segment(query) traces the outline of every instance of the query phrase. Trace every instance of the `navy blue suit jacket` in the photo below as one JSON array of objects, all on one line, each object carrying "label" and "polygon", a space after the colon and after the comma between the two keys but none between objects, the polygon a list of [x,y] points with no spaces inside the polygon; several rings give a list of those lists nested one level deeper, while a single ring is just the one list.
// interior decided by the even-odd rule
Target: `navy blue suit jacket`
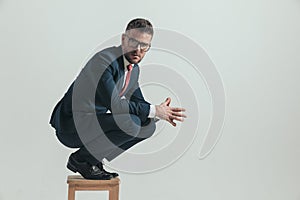
[{"label": "navy blue suit jacket", "polygon": [[138,83],[139,73],[139,67],[136,63],[132,70],[130,81],[124,95],[126,99],[120,97],[119,94],[122,88],[124,78],[124,63],[122,50],[121,46],[117,47],[111,47],[103,50],[95,54],[88,62],[60,101],[56,105],[51,116],[50,123],[56,130],[59,133],[72,133],[76,132],[74,121],[74,112],[80,113],[83,117],[88,116],[95,112],[97,116],[105,114],[109,110],[114,114],[121,114],[128,113],[136,115],[140,118],[142,122],[146,121],[148,117],[150,109],[150,104],[144,99]]}]

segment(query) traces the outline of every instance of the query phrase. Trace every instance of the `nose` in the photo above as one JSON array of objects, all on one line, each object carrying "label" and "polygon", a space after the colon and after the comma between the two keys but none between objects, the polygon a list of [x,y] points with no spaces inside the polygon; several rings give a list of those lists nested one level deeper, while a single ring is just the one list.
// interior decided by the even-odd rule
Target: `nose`
[{"label": "nose", "polygon": [[135,49],[137,51],[141,51],[141,46],[142,45],[138,44]]}]

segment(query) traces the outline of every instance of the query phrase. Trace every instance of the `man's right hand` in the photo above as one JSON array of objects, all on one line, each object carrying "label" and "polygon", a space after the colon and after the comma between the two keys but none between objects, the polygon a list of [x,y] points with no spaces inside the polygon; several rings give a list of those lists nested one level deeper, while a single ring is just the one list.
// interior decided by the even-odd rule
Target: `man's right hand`
[{"label": "man's right hand", "polygon": [[172,124],[174,126],[176,126],[176,123],[173,121],[175,120],[183,122],[185,117],[187,116],[182,113],[183,112],[186,110],[184,108],[172,107],[169,106],[171,101],[171,98],[168,97],[165,102],[164,102],[159,105],[157,105],[155,106],[156,110],[156,116],[161,119],[165,120]]}]

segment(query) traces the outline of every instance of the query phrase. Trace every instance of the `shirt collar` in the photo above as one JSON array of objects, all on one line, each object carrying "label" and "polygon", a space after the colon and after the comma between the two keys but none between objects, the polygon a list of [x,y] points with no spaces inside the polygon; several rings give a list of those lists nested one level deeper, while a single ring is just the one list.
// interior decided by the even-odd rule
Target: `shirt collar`
[{"label": "shirt collar", "polygon": [[124,65],[127,66],[130,64],[131,64],[123,54],[123,57]]},{"label": "shirt collar", "polygon": [[127,66],[131,64],[133,68],[135,65],[136,64],[132,64],[128,61],[124,55],[123,56],[124,68],[125,72],[128,71]]}]

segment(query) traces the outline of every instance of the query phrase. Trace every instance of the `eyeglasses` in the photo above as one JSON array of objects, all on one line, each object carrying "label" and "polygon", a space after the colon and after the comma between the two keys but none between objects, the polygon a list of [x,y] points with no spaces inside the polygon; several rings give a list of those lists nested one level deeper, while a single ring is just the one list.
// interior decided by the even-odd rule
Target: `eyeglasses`
[{"label": "eyeglasses", "polygon": [[151,44],[141,42],[125,34],[125,35],[128,39],[128,46],[133,47],[131,48],[136,48],[140,47],[140,50],[144,52],[150,51],[149,50],[151,46]]}]

